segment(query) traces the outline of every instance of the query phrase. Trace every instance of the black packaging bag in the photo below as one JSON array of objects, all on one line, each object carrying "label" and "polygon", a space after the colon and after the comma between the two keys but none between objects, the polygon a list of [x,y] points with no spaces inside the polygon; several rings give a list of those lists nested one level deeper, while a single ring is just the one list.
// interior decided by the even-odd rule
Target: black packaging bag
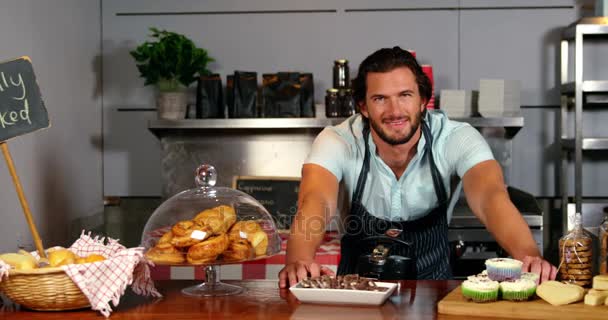
[{"label": "black packaging bag", "polygon": [[314,98],[314,88],[313,77],[312,73],[301,73],[299,79],[301,88],[300,91],[300,110],[301,108],[300,117],[315,117]]},{"label": "black packaging bag", "polygon": [[253,72],[235,71],[233,81],[232,97],[233,101],[232,106],[228,108],[230,118],[246,118],[257,117],[257,73]]},{"label": "black packaging bag", "polygon": [[276,74],[265,74],[263,80],[263,85],[264,113],[265,117],[300,117],[300,74],[296,72],[281,72]]},{"label": "black packaging bag", "polygon": [[213,74],[208,76],[200,76],[197,80],[196,103],[196,118],[225,118],[225,106],[223,96],[221,78],[219,74]]},{"label": "black packaging bag", "polygon": [[226,88],[225,87],[226,99],[226,107],[228,111],[228,115],[231,119],[233,117],[234,109],[234,76],[232,75],[227,75]]}]

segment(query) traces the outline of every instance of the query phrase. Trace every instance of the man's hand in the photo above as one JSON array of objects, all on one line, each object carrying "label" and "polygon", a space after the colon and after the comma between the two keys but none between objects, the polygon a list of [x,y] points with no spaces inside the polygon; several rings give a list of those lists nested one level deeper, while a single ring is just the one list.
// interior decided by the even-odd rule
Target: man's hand
[{"label": "man's hand", "polygon": [[541,283],[548,280],[555,280],[557,272],[557,268],[541,257],[537,256],[525,256],[523,260],[522,272],[530,272],[535,273],[539,275],[539,282]]},{"label": "man's hand", "polygon": [[324,266],[318,264],[313,261],[307,262],[298,261],[293,263],[287,264],[279,273],[279,288],[285,288],[290,287],[296,284],[303,279],[309,277],[317,277],[321,275],[334,275],[335,273],[330,269]]}]

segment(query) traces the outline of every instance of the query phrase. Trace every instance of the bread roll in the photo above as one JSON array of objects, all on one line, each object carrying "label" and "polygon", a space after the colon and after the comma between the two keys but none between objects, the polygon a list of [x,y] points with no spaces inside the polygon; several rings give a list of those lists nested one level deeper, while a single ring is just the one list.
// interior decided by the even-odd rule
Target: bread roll
[{"label": "bread roll", "polygon": [[72,264],[76,263],[78,256],[71,251],[67,249],[56,249],[58,250],[53,250],[47,253],[48,260],[51,267],[57,267],[65,265]]},{"label": "bread roll", "polygon": [[36,269],[37,265],[36,259],[30,255],[26,255],[15,253],[8,253],[0,255],[0,259],[14,268],[18,270],[27,270]]}]

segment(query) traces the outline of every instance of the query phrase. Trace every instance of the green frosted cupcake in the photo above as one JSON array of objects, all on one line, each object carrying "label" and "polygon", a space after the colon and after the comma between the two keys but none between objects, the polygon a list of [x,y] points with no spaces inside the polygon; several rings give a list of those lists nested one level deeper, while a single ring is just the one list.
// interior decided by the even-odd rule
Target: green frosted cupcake
[{"label": "green frosted cupcake", "polygon": [[521,279],[528,279],[533,281],[538,284],[539,282],[540,277],[537,273],[527,272],[522,272],[521,275]]},{"label": "green frosted cupcake", "polygon": [[525,301],[531,298],[535,294],[536,286],[536,282],[532,280],[528,279],[520,278],[521,279],[505,281],[500,283],[500,292],[503,300],[520,301]]},{"label": "green frosted cupcake", "polygon": [[477,302],[489,302],[496,301],[498,298],[499,288],[500,286],[498,282],[485,278],[477,277],[479,278],[472,278],[464,281],[461,286],[462,293],[465,298],[472,301]]}]

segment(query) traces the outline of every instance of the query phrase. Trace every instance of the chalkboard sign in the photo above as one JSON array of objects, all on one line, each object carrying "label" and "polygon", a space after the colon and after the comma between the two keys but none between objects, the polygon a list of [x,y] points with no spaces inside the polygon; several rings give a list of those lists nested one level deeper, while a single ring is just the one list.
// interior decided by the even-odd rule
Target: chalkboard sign
[{"label": "chalkboard sign", "polygon": [[263,205],[272,216],[278,229],[283,230],[289,229],[297,210],[297,204],[300,181],[300,178],[294,177],[271,177],[249,176],[235,176],[233,179],[233,188],[244,192],[250,195]]},{"label": "chalkboard sign", "polygon": [[49,121],[47,112],[41,97],[40,91],[36,81],[32,65],[29,57],[22,57],[18,59],[0,64],[0,142],[5,141],[11,138],[38,130],[49,127]]}]

